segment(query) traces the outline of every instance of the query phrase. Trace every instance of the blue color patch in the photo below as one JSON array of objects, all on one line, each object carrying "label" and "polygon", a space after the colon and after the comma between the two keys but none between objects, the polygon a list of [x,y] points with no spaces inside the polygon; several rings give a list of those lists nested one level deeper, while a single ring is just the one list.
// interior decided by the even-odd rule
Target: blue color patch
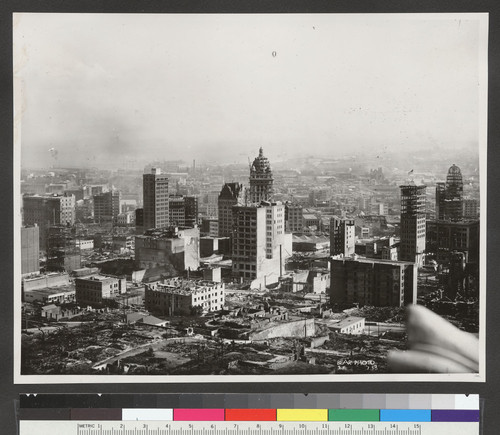
[{"label": "blue color patch", "polygon": [[394,409],[380,409],[380,421],[395,422],[431,422],[431,410],[416,410]]}]

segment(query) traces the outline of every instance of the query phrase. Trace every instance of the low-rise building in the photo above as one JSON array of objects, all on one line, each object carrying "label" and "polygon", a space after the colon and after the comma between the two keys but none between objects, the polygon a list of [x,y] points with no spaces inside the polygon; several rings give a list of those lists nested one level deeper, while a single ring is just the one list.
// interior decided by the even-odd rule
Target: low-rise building
[{"label": "low-rise building", "polygon": [[81,250],[92,250],[94,247],[94,240],[92,239],[75,239],[75,246]]},{"label": "low-rise building", "polygon": [[318,230],[320,229],[320,219],[315,215],[311,213],[303,213],[303,227],[307,227],[311,229]]},{"label": "low-rise building", "polygon": [[325,251],[330,248],[330,240],[327,236],[305,235],[293,235],[292,242],[292,248],[294,252],[308,252]]},{"label": "low-rise building", "polygon": [[133,211],[129,211],[122,213],[118,214],[116,218],[117,222],[116,222],[118,226],[125,226],[134,225],[135,223],[136,213],[134,209]]},{"label": "low-rise building", "polygon": [[286,275],[280,279],[281,290],[287,292],[298,292],[302,291],[308,293],[322,294],[326,292],[330,285],[330,273],[326,270],[305,270],[301,271],[297,271]]},{"label": "low-rise building", "polygon": [[160,327],[164,328],[170,324],[170,322],[150,315],[139,313],[130,313],[126,315],[126,320],[128,324],[134,324]]},{"label": "low-rise building", "polygon": [[132,236],[128,236],[125,235],[121,236],[113,236],[112,243],[112,248],[114,252],[122,253],[123,252],[132,251],[134,248],[134,237]]},{"label": "low-rise building", "polygon": [[22,283],[22,287],[24,291],[28,291],[60,286],[66,286],[70,284],[69,279],[69,275],[66,273],[56,273],[54,272],[41,275],[37,275],[27,276],[23,278]]},{"label": "low-rise building", "polygon": [[36,290],[24,291],[23,296],[24,301],[32,303],[36,302],[39,303],[51,304],[58,303],[69,303],[75,301],[75,288],[71,286],[63,286],[65,287],[48,288],[38,289]]},{"label": "low-rise building", "polygon": [[145,293],[145,306],[148,311],[160,313],[164,315],[190,315],[195,314],[197,306],[203,312],[208,312],[221,310],[224,306],[225,302],[225,285],[222,283],[218,283],[210,281],[202,281],[188,280],[177,278],[170,278],[157,283],[146,284]]},{"label": "low-rise building", "polygon": [[359,335],[363,333],[365,326],[365,318],[359,317],[348,317],[340,321],[334,325],[330,327],[333,330],[338,333],[344,334],[355,335]]},{"label": "low-rise building", "polygon": [[75,280],[76,294],[76,303],[83,305],[100,306],[107,300],[115,298],[118,295],[126,292],[126,279],[100,275],[95,275],[87,278],[78,278]]}]

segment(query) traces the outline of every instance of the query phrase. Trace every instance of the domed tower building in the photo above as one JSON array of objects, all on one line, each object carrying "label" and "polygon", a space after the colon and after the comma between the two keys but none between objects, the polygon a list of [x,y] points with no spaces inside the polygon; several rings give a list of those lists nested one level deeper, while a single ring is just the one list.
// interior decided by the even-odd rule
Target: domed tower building
[{"label": "domed tower building", "polygon": [[449,168],[446,180],[446,188],[445,210],[446,218],[453,221],[458,221],[462,219],[463,215],[463,180],[460,168],[454,164]]},{"label": "domed tower building", "polygon": [[446,178],[446,182],[440,182],[436,183],[436,220],[459,221],[463,218],[463,181],[461,171],[459,167],[453,164],[449,169]]},{"label": "domed tower building", "polygon": [[249,181],[250,185],[249,194],[249,203],[261,203],[261,201],[269,201],[272,199],[273,191],[273,176],[269,160],[264,156],[262,147],[260,147],[258,157],[256,157],[250,167],[250,176]]}]

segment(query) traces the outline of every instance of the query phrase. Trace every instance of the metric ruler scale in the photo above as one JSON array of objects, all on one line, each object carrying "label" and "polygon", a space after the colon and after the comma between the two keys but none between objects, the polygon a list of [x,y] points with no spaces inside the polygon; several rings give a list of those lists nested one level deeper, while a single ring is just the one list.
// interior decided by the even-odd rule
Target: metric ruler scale
[{"label": "metric ruler scale", "polygon": [[399,422],[395,423],[381,422],[285,422],[219,422],[215,423],[205,422],[191,422],[137,421],[110,422],[100,421],[20,421],[20,435],[30,435],[35,433],[39,435],[479,435],[479,422],[431,422],[411,423]]}]

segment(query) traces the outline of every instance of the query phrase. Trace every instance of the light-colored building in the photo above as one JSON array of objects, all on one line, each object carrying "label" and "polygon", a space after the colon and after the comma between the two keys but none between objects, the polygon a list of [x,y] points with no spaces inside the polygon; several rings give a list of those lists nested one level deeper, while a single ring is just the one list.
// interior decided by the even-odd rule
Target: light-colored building
[{"label": "light-colored building", "polygon": [[463,201],[463,218],[467,220],[468,219],[479,219],[480,208],[479,207],[479,201],[476,199],[468,198],[464,198]]},{"label": "light-colored building", "polygon": [[135,237],[135,258],[137,266],[143,269],[153,268],[163,266],[174,269],[178,272],[188,270],[197,270],[199,266],[200,252],[200,235],[199,228],[187,228],[185,229],[173,228],[161,229],[149,230],[143,235]]},{"label": "light-colored building", "polygon": [[39,255],[40,257],[39,234],[39,229],[37,225],[30,227],[21,227],[21,274],[24,275],[36,273],[39,273],[40,268]]},{"label": "light-colored building", "polygon": [[164,228],[169,226],[169,180],[167,176],[161,172],[160,168],[152,168],[151,173],[143,175],[143,226],[145,230],[156,228]]},{"label": "light-colored building", "polygon": [[94,247],[94,243],[93,239],[75,239],[75,246],[81,250],[92,250]]},{"label": "light-colored building", "polygon": [[330,274],[328,271],[318,270],[306,270],[302,271],[292,272],[280,279],[281,287],[281,291],[290,292],[302,292],[318,294],[322,294],[326,293],[330,286]]},{"label": "light-colored building", "polygon": [[330,251],[331,255],[339,255],[350,256],[355,253],[355,223],[353,219],[339,218],[341,217],[333,216],[330,221]]},{"label": "light-colored building", "polygon": [[259,205],[233,207],[234,231],[232,250],[233,268],[233,276],[237,277],[246,282],[251,282],[252,288],[258,288],[278,281],[279,277],[283,275],[285,268],[285,260],[292,255],[292,234],[285,234],[285,206],[280,203],[263,202]]},{"label": "light-colored building", "polygon": [[22,288],[26,291],[42,289],[50,287],[54,287],[67,286],[70,284],[69,277],[67,273],[49,273],[41,275],[36,274],[33,276],[26,276],[22,281]]},{"label": "light-colored building", "polygon": [[363,333],[365,326],[365,318],[357,317],[348,317],[329,327],[333,330],[338,333],[344,334],[355,335],[359,335]]},{"label": "light-colored building", "polygon": [[75,301],[75,289],[69,286],[62,288],[43,288],[35,290],[24,291],[23,296],[24,301],[33,303],[34,302],[39,302],[48,304],[59,303],[69,303]]},{"label": "light-colored building", "polygon": [[84,278],[75,278],[76,302],[81,305],[101,306],[104,302],[126,292],[126,279],[100,275],[96,275]]},{"label": "light-colored building", "polygon": [[174,278],[170,279],[166,279],[161,282],[146,284],[145,293],[145,306],[148,311],[160,313],[164,315],[190,315],[195,313],[197,306],[203,312],[209,312],[221,310],[224,306],[225,302],[225,287],[223,283],[218,283],[210,281],[203,281],[187,280],[179,278]]}]

